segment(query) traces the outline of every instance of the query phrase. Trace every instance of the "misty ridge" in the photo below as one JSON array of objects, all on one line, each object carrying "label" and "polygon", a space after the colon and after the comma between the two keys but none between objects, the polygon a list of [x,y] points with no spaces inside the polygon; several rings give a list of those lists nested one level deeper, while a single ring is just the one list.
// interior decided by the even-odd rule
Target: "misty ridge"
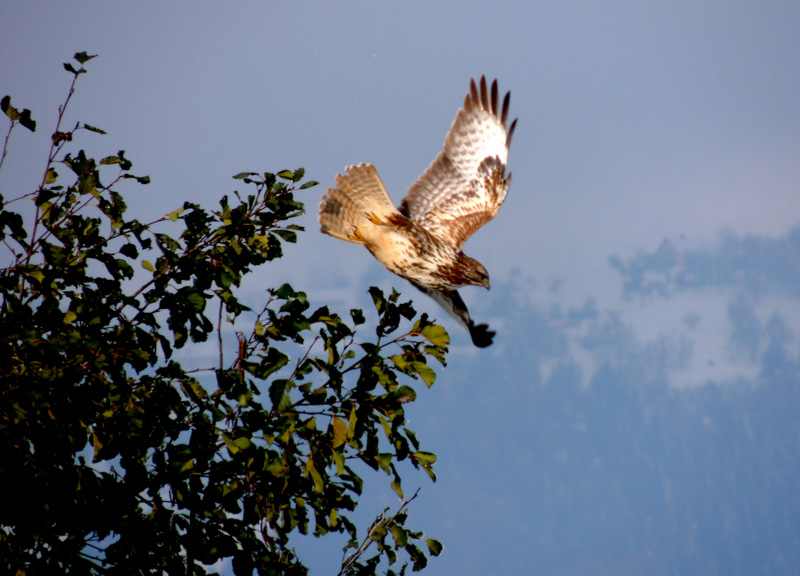
[{"label": "misty ridge", "polygon": [[[496,345],[476,354],[446,316],[439,318],[453,335],[452,352],[437,384],[442,395],[424,410],[437,415],[416,426],[450,451],[440,483],[459,482],[459,490],[436,489],[441,505],[462,522],[491,519],[487,548],[509,552],[505,573],[524,573],[532,566],[546,574],[791,574],[800,571],[800,445],[800,367],[797,332],[800,307],[800,225],[781,237],[754,237],[723,233],[713,247],[677,248],[686,242],[666,240],[654,250],[629,257],[611,256],[608,265],[619,274],[622,288],[617,306],[603,310],[590,293],[581,306],[560,302],[558,283],[539,289],[520,273],[494,285],[489,295],[470,302],[477,316],[499,329]],[[491,573],[497,566],[478,551],[464,550],[465,574]],[[404,288],[403,296],[421,304],[423,296]],[[482,467],[461,469],[459,464],[478,458]],[[461,498],[470,493],[468,512]],[[522,547],[530,554],[511,554]]]}]

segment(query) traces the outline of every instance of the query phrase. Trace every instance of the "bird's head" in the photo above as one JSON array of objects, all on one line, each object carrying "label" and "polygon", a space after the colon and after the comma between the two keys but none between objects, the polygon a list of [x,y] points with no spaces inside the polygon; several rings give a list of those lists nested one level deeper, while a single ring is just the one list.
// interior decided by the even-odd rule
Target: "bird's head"
[{"label": "bird's head", "polygon": [[465,278],[470,285],[482,286],[488,289],[490,288],[490,281],[488,272],[482,264],[476,260],[467,256],[464,256],[465,264],[464,268],[465,274]]}]

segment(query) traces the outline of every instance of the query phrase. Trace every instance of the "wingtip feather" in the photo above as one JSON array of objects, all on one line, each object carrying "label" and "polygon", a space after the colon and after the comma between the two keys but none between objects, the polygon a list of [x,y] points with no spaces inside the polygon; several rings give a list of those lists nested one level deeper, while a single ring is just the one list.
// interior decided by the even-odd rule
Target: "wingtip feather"
[{"label": "wingtip feather", "polygon": [[512,140],[517,123],[517,119],[514,119],[514,120],[508,130],[507,134],[506,143],[506,147],[509,148]]},{"label": "wingtip feather", "polygon": [[482,105],[485,110],[490,110],[490,104],[488,100],[489,94],[487,87],[485,76],[482,76],[480,83],[480,95],[481,101],[480,99]]}]

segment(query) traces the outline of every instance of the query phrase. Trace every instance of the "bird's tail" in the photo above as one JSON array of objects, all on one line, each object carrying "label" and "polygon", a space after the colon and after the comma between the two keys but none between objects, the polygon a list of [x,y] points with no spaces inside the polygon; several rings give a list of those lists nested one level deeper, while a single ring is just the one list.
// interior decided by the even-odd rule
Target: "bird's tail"
[{"label": "bird's tail", "polygon": [[338,175],[335,180],[336,188],[329,188],[319,207],[319,221],[322,232],[349,242],[364,243],[361,231],[374,224],[371,217],[381,221],[397,211],[372,164],[359,164],[361,165],[347,167],[345,175]]},{"label": "bird's tail", "polygon": [[489,329],[488,324],[476,324],[471,317],[464,301],[456,290],[444,291],[436,291],[427,289],[417,284],[413,283],[419,289],[430,296],[446,310],[451,315],[469,330],[470,335],[474,345],[481,348],[487,347],[491,345],[496,332]]}]

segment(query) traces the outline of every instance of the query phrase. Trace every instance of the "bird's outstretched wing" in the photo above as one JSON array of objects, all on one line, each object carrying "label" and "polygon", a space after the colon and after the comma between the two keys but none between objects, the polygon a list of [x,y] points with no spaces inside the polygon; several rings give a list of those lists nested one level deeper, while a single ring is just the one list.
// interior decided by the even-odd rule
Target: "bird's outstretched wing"
[{"label": "bird's outstretched wing", "polygon": [[495,216],[507,194],[511,175],[505,173],[509,147],[516,124],[516,119],[506,128],[510,95],[506,94],[500,106],[496,79],[489,88],[483,76],[478,86],[473,79],[463,107],[459,110],[446,138],[443,150],[409,190],[399,209],[401,213],[414,220],[433,235],[458,249],[480,227]]}]

